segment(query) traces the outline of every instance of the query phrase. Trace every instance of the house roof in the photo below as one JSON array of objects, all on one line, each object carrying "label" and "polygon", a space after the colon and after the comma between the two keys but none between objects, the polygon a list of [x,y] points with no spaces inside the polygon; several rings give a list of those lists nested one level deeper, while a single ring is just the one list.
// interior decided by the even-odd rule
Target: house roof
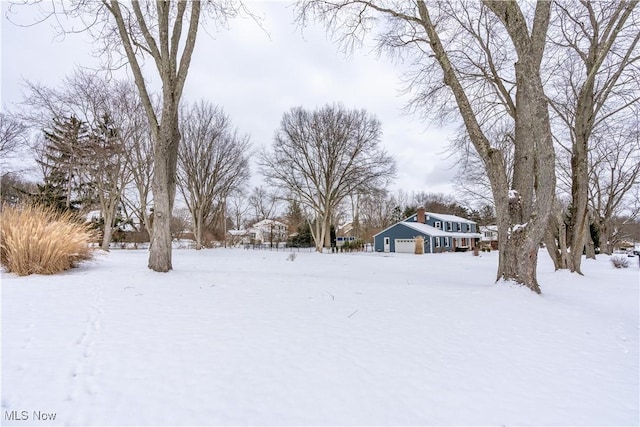
[{"label": "house roof", "polygon": [[252,225],[253,228],[257,228],[265,226],[272,226],[270,225],[281,226],[286,227],[286,224],[283,223],[276,220],[268,219],[264,219]]},{"label": "house roof", "polygon": [[466,238],[480,238],[481,234],[477,233],[449,232],[439,229],[429,225],[415,222],[401,222],[397,224],[400,224],[406,226],[422,233],[428,235],[435,237],[443,237]]},{"label": "house roof", "polygon": [[[444,221],[457,222],[462,223],[473,224],[477,224],[476,222],[465,218],[453,215],[448,214],[444,214],[429,212],[425,212],[425,217],[430,216],[428,217],[433,217],[439,220]],[[406,221],[417,216],[417,213],[408,217],[402,221]]]},{"label": "house roof", "polygon": [[231,230],[227,230],[229,231],[227,232],[233,236],[244,236],[249,234],[249,231],[247,230],[237,230],[233,229]]},{"label": "house roof", "polygon": [[447,214],[434,213],[430,212],[425,212],[425,216],[426,215],[440,219],[444,221],[456,222],[472,224],[476,224],[477,223],[473,221],[465,218],[453,215]]}]

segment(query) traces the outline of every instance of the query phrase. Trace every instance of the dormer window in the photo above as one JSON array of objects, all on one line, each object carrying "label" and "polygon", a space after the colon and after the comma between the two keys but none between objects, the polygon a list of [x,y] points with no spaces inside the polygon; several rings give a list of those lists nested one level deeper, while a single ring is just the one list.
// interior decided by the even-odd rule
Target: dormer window
[{"label": "dormer window", "polygon": [[434,226],[438,229],[442,229],[442,225],[441,221],[435,221]]},{"label": "dormer window", "polygon": [[446,225],[446,231],[450,232],[451,230],[452,232],[452,222],[447,222]]},{"label": "dormer window", "polygon": [[457,232],[461,232],[462,230],[462,224],[460,223],[456,223],[457,228]]}]

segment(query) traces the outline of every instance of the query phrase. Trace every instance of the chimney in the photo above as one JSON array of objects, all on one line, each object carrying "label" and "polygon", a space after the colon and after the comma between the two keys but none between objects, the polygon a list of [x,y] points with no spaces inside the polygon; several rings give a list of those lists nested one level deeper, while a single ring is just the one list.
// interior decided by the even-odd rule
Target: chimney
[{"label": "chimney", "polygon": [[426,223],[425,218],[425,211],[424,207],[419,207],[417,210],[417,217],[416,219],[418,223]]}]

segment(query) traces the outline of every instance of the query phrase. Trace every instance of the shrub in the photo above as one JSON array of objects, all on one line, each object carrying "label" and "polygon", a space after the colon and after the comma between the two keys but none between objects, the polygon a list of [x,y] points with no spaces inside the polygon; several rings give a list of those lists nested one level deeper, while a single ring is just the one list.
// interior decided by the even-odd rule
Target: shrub
[{"label": "shrub", "polygon": [[626,268],[629,266],[629,262],[627,257],[625,256],[615,256],[615,255],[610,258],[611,260],[612,265],[616,268]]},{"label": "shrub", "polygon": [[23,276],[33,274],[54,274],[74,267],[81,261],[91,259],[92,255],[89,243],[96,238],[88,223],[80,223],[72,213],[58,213],[53,210],[39,206],[23,205],[16,207],[5,207],[0,215],[0,261],[7,271]]}]

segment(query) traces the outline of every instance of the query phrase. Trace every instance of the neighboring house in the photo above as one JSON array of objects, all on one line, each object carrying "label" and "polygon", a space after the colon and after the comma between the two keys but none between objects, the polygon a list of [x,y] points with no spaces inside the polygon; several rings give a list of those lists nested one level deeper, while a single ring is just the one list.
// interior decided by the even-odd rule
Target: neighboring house
[{"label": "neighboring house", "polygon": [[287,229],[287,225],[278,221],[269,219],[265,219],[252,225],[248,230],[251,243],[259,244],[264,243],[273,243],[286,242],[288,234]]},{"label": "neighboring house", "polygon": [[335,246],[339,247],[343,246],[345,243],[357,240],[353,234],[354,230],[353,222],[350,221],[342,225],[339,225],[336,231],[336,237]]},{"label": "neighboring house", "polygon": [[423,208],[419,208],[417,213],[387,228],[374,236],[374,249],[378,252],[394,252],[415,253],[415,238],[421,235],[424,239],[424,253],[431,253],[453,251],[463,251],[475,248],[482,235],[478,233],[477,224],[470,220],[458,216],[426,212]]},{"label": "neighboring house", "polygon": [[251,233],[247,230],[243,229],[239,230],[234,229],[226,231],[230,235],[229,243],[233,246],[240,244],[246,244],[250,243],[250,235]]},{"label": "neighboring house", "polygon": [[487,226],[480,226],[479,230],[482,235],[480,244],[484,247],[489,247],[493,250],[498,250],[498,232],[497,225],[489,225]]},{"label": "neighboring house", "polygon": [[339,237],[356,237],[354,236],[353,236],[354,228],[353,223],[354,222],[350,221],[342,225],[339,225],[336,231],[336,235]]}]

